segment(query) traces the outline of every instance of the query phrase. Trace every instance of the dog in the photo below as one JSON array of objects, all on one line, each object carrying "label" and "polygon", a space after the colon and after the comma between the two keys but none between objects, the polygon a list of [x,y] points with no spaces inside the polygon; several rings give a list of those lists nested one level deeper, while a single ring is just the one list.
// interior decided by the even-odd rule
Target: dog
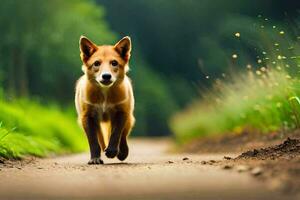
[{"label": "dog", "polygon": [[127,75],[129,68],[129,61],[131,53],[131,39],[127,35],[114,45],[103,45],[99,46],[95,44],[85,36],[81,36],[79,41],[80,51],[80,56],[82,63],[82,68],[84,75],[80,77],[76,84],[75,95],[75,104],[79,123],[84,130],[88,140],[90,151],[90,159],[87,164],[103,164],[101,157],[101,151],[105,151],[105,155],[109,158],[117,158],[121,161],[125,160],[128,156],[129,150],[127,139],[135,123],[135,119],[133,114],[134,108],[134,98],[132,85],[131,81]]}]

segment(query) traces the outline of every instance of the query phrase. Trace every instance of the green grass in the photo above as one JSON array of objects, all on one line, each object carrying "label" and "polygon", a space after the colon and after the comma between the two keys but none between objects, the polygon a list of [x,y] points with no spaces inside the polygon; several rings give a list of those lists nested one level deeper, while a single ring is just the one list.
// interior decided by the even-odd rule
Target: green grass
[{"label": "green grass", "polygon": [[300,124],[297,121],[299,109],[299,104],[289,97],[296,97],[299,92],[300,87],[300,83],[298,79],[293,79],[283,71],[279,72],[270,70],[265,72],[259,71],[258,75],[251,71],[246,74],[242,74],[238,75],[229,82],[218,81],[214,89],[209,92],[207,91],[205,97],[192,105],[186,110],[176,115],[171,121],[171,126],[177,137],[180,141],[184,142],[197,137],[220,134],[233,133],[239,133],[245,129],[254,129],[264,133],[276,131],[283,128],[290,129],[294,128]]},{"label": "green grass", "polygon": [[11,158],[20,158],[27,155],[41,156],[42,157],[51,154],[57,154],[73,152],[79,152],[85,150],[87,145],[83,134],[76,122],[76,117],[66,111],[63,111],[57,107],[52,105],[47,106],[43,106],[39,103],[27,100],[21,100],[9,102],[0,98],[0,119],[1,123],[0,132],[0,157]]}]

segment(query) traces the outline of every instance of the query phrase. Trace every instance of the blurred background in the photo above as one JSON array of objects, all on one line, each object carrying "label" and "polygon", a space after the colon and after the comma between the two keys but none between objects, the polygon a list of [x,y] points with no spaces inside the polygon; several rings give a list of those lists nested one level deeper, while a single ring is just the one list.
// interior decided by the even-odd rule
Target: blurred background
[{"label": "blurred background", "polygon": [[[189,0],[154,0],[150,1],[130,0],[125,1],[111,0],[43,0],[2,0],[0,7],[0,72],[1,94],[0,121],[2,121],[2,138],[11,137],[10,142],[2,142],[5,147],[3,155],[25,153],[25,149],[15,150],[21,145],[15,145],[12,137],[22,137],[26,145],[31,145],[36,149],[28,153],[42,155],[49,151],[79,151],[87,147],[83,135],[76,125],[74,103],[74,86],[76,81],[82,74],[78,43],[80,35],[85,35],[97,44],[113,44],[126,35],[132,36],[133,49],[129,75],[133,80],[136,102],[136,126],[133,132],[133,136],[157,136],[176,135],[176,138],[193,138],[202,134],[213,134],[223,132],[237,131],[249,126],[266,131],[281,129],[284,120],[284,126],[293,127],[297,125],[297,114],[284,99],[292,97],[296,99],[298,90],[290,89],[287,96],[285,88],[298,88],[296,84],[299,65],[300,19],[300,0],[249,0],[241,1],[227,0],[203,1]],[[287,106],[287,111],[277,110],[279,104]],[[241,103],[241,99],[251,99],[250,94],[254,96],[251,102]],[[262,118],[250,120],[260,112]],[[270,106],[260,110],[263,98],[263,105]],[[277,117],[270,121],[269,115]],[[272,94],[274,90],[283,92]],[[273,87],[277,83],[279,90]],[[270,102],[266,102],[268,94]],[[269,87],[266,83],[274,85]],[[230,114],[238,117],[232,118]]]}]

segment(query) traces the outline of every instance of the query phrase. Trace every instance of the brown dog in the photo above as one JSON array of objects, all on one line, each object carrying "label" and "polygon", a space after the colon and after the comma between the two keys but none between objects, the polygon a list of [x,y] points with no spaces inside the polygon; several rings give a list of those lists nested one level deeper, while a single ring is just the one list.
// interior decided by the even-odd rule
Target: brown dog
[{"label": "brown dog", "polygon": [[[101,157],[101,149],[104,150],[107,157],[112,158],[116,157],[122,161],[126,159],[129,151],[127,143],[127,138],[134,124],[135,119],[133,115],[134,105],[134,99],[131,81],[126,74],[128,70],[128,65],[130,57],[131,47],[131,41],[129,37],[125,37],[113,46],[106,45],[98,46],[85,37],[80,38],[80,54],[83,64],[82,69],[85,73],[77,82],[76,86],[75,103],[79,122],[83,128],[87,136],[89,144],[91,158],[88,164],[103,164]],[[109,126],[105,131],[105,121]]]}]

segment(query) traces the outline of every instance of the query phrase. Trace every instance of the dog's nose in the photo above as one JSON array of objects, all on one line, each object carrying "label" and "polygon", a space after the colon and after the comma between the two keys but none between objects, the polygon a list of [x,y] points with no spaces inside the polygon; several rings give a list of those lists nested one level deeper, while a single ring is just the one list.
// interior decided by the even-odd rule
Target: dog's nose
[{"label": "dog's nose", "polygon": [[105,74],[102,74],[102,79],[107,81],[108,80],[112,79],[111,78],[111,74],[107,73],[103,73]]}]

